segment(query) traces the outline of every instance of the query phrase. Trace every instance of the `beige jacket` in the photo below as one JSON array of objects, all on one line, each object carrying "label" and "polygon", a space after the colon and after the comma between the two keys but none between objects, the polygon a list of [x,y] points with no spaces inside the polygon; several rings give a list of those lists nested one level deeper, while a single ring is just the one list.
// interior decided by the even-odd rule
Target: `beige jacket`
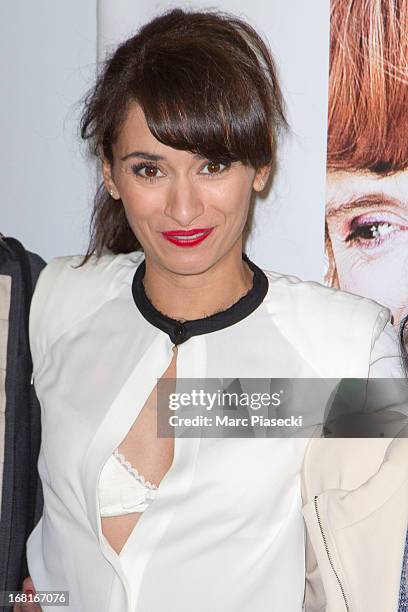
[{"label": "beige jacket", "polygon": [[397,612],[403,554],[408,520],[408,438],[348,439],[312,439],[305,456],[303,478],[304,517],[307,527],[305,612]]}]

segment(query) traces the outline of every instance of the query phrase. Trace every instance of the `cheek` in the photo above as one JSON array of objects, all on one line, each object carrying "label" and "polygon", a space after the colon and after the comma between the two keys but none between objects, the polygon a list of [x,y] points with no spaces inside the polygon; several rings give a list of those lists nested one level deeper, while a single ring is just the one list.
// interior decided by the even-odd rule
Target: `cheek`
[{"label": "cheek", "polygon": [[145,224],[157,215],[163,207],[163,197],[158,190],[150,189],[138,189],[132,186],[128,186],[121,189],[121,197],[126,216],[132,228]]},{"label": "cheek", "polygon": [[252,191],[251,185],[248,185],[248,181],[241,180],[222,183],[214,179],[214,183],[218,183],[218,185],[214,184],[206,185],[202,191],[202,199],[207,208],[212,208],[218,210],[221,214],[230,218],[230,220],[235,220],[239,225],[242,220],[247,215]]},{"label": "cheek", "polygon": [[340,289],[370,298],[387,306],[392,310],[408,306],[408,276],[406,252],[400,246],[386,253],[379,253],[375,256],[363,257],[354,249],[336,248],[334,243],[334,255],[339,281]]},{"label": "cheek", "polygon": [[[204,215],[208,216],[208,220],[223,222],[239,227],[243,225],[247,217],[252,190],[252,184],[246,176],[232,178],[234,180],[203,179],[195,185],[195,197],[201,201],[205,210]],[[161,222],[167,206],[172,197],[171,190],[161,185],[145,187],[124,180],[119,187],[126,216],[132,229],[147,227],[149,225]]]}]

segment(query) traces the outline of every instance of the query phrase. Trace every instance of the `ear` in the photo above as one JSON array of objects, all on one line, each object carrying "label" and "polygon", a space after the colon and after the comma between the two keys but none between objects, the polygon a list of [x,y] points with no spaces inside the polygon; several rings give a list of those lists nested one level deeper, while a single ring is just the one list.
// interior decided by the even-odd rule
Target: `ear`
[{"label": "ear", "polygon": [[253,189],[258,192],[261,192],[265,187],[270,174],[271,169],[270,165],[266,165],[256,171],[253,181]]},{"label": "ear", "polygon": [[102,158],[102,171],[105,187],[113,199],[120,199],[120,196],[113,179],[111,165],[107,158],[104,155]]}]

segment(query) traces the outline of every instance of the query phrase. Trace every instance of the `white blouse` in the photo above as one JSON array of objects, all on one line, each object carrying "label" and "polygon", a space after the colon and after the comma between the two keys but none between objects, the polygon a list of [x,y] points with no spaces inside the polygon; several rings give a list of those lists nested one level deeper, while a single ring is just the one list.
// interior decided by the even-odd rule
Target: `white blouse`
[{"label": "white blouse", "polygon": [[[126,436],[161,375],[172,361],[174,344],[178,344],[177,378],[262,379],[279,378],[366,377],[374,349],[377,366],[390,347],[384,329],[390,312],[373,301],[259,268],[247,259],[254,272],[253,288],[245,297],[225,311],[197,321],[179,323],[160,314],[147,299],[143,289],[144,254],[137,252],[121,255],[105,255],[76,269],[80,256],[54,258],[43,270],[37,284],[30,312],[30,339],[34,365],[34,381],[42,412],[42,441],[38,465],[44,492],[44,514],[27,541],[28,568],[37,590],[69,590],[70,602],[67,610],[109,612],[239,612],[301,611],[304,591],[304,536],[300,473],[308,438],[239,438],[175,437],[173,462],[139,519],[119,555],[113,549],[101,532],[101,506],[115,506],[119,498],[108,486],[99,497],[108,470],[111,478],[134,478],[116,463],[112,454]],[[120,499],[122,505],[136,500]]]}]

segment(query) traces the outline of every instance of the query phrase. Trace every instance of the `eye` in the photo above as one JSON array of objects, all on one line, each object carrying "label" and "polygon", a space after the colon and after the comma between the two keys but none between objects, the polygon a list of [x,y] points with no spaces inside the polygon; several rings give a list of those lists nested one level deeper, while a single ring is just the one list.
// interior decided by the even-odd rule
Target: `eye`
[{"label": "eye", "polygon": [[208,168],[208,172],[203,172],[203,174],[214,176],[221,174],[223,172],[228,169],[231,165],[230,163],[225,163],[225,164],[220,162],[208,161],[203,168]]},{"label": "eye", "polygon": [[153,181],[156,179],[161,178],[161,176],[164,176],[156,165],[152,164],[142,163],[138,163],[140,164],[135,164],[131,166],[132,172],[137,176],[145,180],[149,181]]},{"label": "eye", "polygon": [[353,220],[350,225],[350,232],[345,239],[345,243],[352,245],[356,245],[366,249],[378,247],[386,243],[389,239],[394,238],[403,231],[408,229],[407,227],[379,215],[378,216],[358,217]]}]

